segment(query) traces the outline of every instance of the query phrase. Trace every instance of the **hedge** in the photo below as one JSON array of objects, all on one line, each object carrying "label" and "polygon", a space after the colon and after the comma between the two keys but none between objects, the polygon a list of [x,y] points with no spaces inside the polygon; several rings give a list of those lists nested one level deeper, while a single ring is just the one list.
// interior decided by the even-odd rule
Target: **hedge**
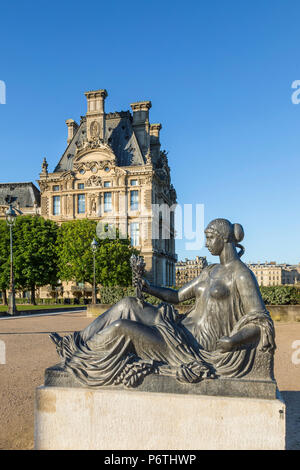
[{"label": "hedge", "polygon": [[278,286],[271,286],[265,287],[261,286],[260,288],[263,299],[266,305],[293,305],[300,304],[300,289],[296,287],[292,286],[284,285]]},{"label": "hedge", "polygon": [[[267,287],[260,287],[261,294],[266,305],[291,305],[300,304],[300,289],[293,286],[271,286]],[[114,304],[123,298],[129,296],[135,296],[135,287],[101,287],[99,290],[100,302],[104,304]],[[154,305],[161,303],[161,300],[155,297],[145,294],[145,300]],[[181,303],[181,305],[192,305],[195,303],[195,299],[191,299]]]}]

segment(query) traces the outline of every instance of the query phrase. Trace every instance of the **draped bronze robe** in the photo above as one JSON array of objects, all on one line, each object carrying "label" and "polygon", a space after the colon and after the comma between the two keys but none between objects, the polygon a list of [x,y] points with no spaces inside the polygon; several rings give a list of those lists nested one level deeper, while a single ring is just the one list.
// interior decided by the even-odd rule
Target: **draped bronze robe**
[{"label": "draped bronze robe", "polygon": [[[180,315],[172,304],[163,303],[157,307],[142,302],[132,297],[124,298],[96,319],[84,330],[64,337],[58,352],[64,361],[64,368],[76,377],[82,384],[93,387],[123,383],[124,370],[139,365],[136,369],[136,374],[158,373],[164,370],[165,375],[174,375],[179,381],[196,382],[206,377],[242,377],[248,374],[253,366],[258,351],[271,351],[275,348],[273,323],[262,301],[256,298],[255,284],[253,295],[256,310],[246,311],[239,293],[234,273],[230,274],[224,281],[215,275],[219,265],[211,265],[194,281],[196,301],[195,305],[188,314]],[[260,344],[226,353],[217,350],[217,341],[224,336],[231,336],[249,324],[259,326],[261,331]]]}]

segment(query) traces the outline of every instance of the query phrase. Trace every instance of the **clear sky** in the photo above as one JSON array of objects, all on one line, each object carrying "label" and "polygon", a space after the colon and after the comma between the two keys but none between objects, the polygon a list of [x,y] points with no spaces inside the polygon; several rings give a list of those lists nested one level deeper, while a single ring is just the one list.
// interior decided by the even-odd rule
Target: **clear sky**
[{"label": "clear sky", "polygon": [[[0,104],[1,182],[34,181],[38,178],[43,157],[47,158],[51,172],[66,147],[67,128],[64,121],[70,117],[78,121],[86,111],[84,91],[106,87],[109,94],[106,103],[106,112],[130,109],[130,102],[148,99],[152,101],[151,122],[162,122],[161,147],[167,149],[172,179],[180,204],[205,204],[205,224],[219,216],[244,225],[246,250],[244,261],[271,261],[294,263],[300,262],[300,179],[300,106],[291,102],[293,80],[300,80],[300,2],[296,0],[188,0],[181,2],[176,0],[86,1],[25,1],[0,2],[0,79],[6,83],[6,105]],[[179,259],[207,256],[209,261],[213,261],[206,248],[196,251],[185,251],[186,239],[176,243]]]}]

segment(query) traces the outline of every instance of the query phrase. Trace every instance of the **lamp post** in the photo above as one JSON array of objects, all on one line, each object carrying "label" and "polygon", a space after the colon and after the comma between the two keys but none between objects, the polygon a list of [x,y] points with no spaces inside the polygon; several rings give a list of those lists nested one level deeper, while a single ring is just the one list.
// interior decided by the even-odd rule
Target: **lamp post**
[{"label": "lamp post", "polygon": [[96,304],[97,302],[96,283],[96,278],[95,261],[95,257],[98,247],[98,243],[94,238],[92,242],[91,243],[91,247],[93,255],[93,283],[92,300],[92,304]]},{"label": "lamp post", "polygon": [[6,220],[10,230],[10,281],[9,298],[8,313],[11,315],[17,315],[18,312],[17,312],[15,300],[15,287],[14,282],[13,259],[13,242],[12,229],[14,225],[17,215],[13,208],[11,203],[9,203],[9,208],[6,212]]}]

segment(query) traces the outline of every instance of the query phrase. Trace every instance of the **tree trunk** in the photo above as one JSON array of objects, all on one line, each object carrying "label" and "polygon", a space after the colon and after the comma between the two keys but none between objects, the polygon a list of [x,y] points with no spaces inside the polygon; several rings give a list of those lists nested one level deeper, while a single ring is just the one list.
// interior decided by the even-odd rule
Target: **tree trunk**
[{"label": "tree trunk", "polygon": [[4,290],[6,289],[2,290],[2,304],[4,305],[8,305],[7,294],[6,290]]},{"label": "tree trunk", "polygon": [[35,286],[32,286],[31,289],[31,303],[32,305],[36,305],[35,292]]}]

